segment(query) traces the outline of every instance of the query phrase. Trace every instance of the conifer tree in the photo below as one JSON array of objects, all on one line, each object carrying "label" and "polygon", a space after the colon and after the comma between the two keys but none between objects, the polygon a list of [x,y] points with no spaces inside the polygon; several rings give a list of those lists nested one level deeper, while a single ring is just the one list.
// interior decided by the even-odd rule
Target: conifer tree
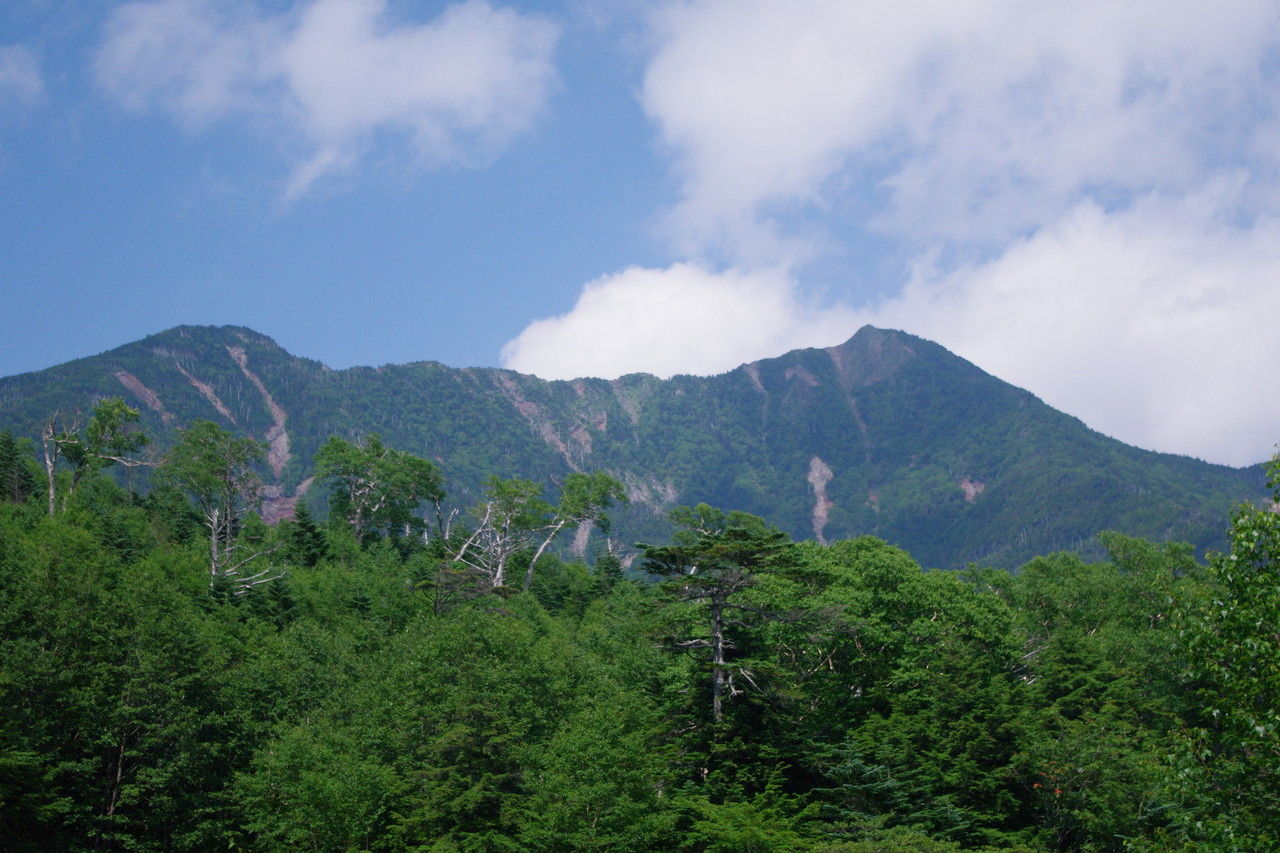
[{"label": "conifer tree", "polygon": [[290,557],[302,566],[313,567],[325,556],[326,548],[324,537],[314,521],[307,503],[300,498],[295,507],[293,520],[284,522],[284,535]]},{"label": "conifer tree", "polygon": [[18,442],[10,431],[6,430],[0,433],[0,499],[16,503],[24,502],[35,492],[35,478],[18,446]]},{"label": "conifer tree", "polygon": [[709,636],[677,641],[681,648],[710,650],[712,716],[716,723],[722,722],[726,695],[736,692],[729,655],[729,632],[733,613],[760,612],[760,608],[739,601],[740,594],[756,585],[760,574],[776,567],[789,544],[788,537],[755,516],[740,512],[723,513],[703,503],[693,508],[680,507],[670,513],[670,519],[681,527],[674,535],[675,544],[662,547],[642,546],[645,570],[668,579],[665,586],[682,600],[700,604],[705,611]]}]

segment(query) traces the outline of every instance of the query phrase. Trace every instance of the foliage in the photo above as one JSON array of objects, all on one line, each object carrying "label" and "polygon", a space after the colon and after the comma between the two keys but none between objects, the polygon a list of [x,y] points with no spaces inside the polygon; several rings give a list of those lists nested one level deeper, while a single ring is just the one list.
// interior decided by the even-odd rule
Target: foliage
[{"label": "foliage", "polygon": [[[927,571],[908,553],[875,537],[798,544],[757,516],[700,505],[675,510],[670,541],[641,547],[642,561],[624,573],[617,551],[604,551],[592,566],[537,547],[576,522],[605,526],[604,510],[624,492],[608,474],[568,480],[554,505],[532,480],[495,478],[473,518],[423,540],[370,504],[361,538],[348,523],[317,525],[303,503],[294,519],[272,529],[250,511],[260,446],[209,422],[184,430],[147,496],[129,495],[99,471],[86,472],[61,511],[50,517],[39,500],[0,501],[0,847],[17,850],[724,851],[856,851],[1270,849],[1277,837],[1276,730],[1280,677],[1274,626],[1280,618],[1280,522],[1268,508],[1242,507],[1231,520],[1232,551],[1199,566],[1190,547],[1104,534],[1105,561],[1059,552],[1032,559],[1016,573],[976,566],[963,573]],[[486,582],[444,591],[459,548],[487,524],[512,531],[507,570],[537,565],[527,592]],[[218,519],[224,568],[251,554],[273,582],[253,585],[250,573],[209,584],[210,515]],[[370,471],[389,458],[366,444],[333,447]]]},{"label": "foliage", "polygon": [[64,491],[63,509],[82,480],[112,465],[132,467],[146,463],[131,456],[148,444],[150,437],[134,428],[140,412],[127,406],[121,397],[111,397],[97,401],[87,425],[82,427],[79,411],[69,420],[56,410],[43,421],[40,433],[45,474],[49,516],[57,512],[58,473],[59,461],[71,467],[70,479]]},{"label": "foliage", "polygon": [[16,503],[22,503],[32,496],[36,489],[36,475],[29,451],[24,453],[11,431],[6,430],[0,433],[0,500]]},{"label": "foliage", "polygon": [[296,505],[294,517],[280,522],[281,538],[285,544],[286,551],[285,556],[292,562],[304,567],[313,567],[327,554],[327,546],[323,535],[316,523],[306,502],[299,500]]},{"label": "foliage", "polygon": [[256,501],[263,484],[253,465],[262,459],[263,447],[252,439],[240,438],[208,421],[200,421],[180,433],[179,442],[170,452],[158,473],[161,484],[171,485],[184,491],[194,503],[208,533],[209,575],[211,588],[242,594],[250,588],[273,579],[270,568],[254,572],[249,566],[267,551],[240,537],[240,528],[245,515]]},{"label": "foliage", "polygon": [[444,495],[440,471],[431,461],[385,446],[378,434],[371,434],[355,444],[333,435],[316,455],[316,477],[335,483],[335,491],[331,500],[331,512],[347,521],[359,542],[373,535],[424,530],[426,523],[417,513],[420,504],[428,502],[438,507]]},{"label": "foliage", "polygon": [[112,464],[137,464],[130,457],[148,444],[149,439],[146,433],[132,429],[139,419],[139,412],[125,404],[121,397],[112,397],[99,401],[82,434],[64,434],[59,439],[62,454],[74,468],[73,483],[78,483],[85,475],[94,473]]},{"label": "foliage", "polygon": [[[0,378],[0,428],[36,440],[50,413],[84,411],[121,393],[140,413],[138,424],[160,449],[173,445],[180,429],[203,419],[256,441],[277,436],[273,414],[236,359],[239,352],[288,418],[289,455],[275,484],[289,495],[313,472],[317,454],[331,437],[381,436],[384,444],[441,466],[444,490],[462,507],[483,500],[486,479],[494,474],[539,483],[547,495],[574,472],[605,471],[625,485],[633,500],[613,513],[617,541],[663,541],[672,531],[664,516],[674,505],[705,503],[756,513],[793,537],[833,541],[870,533],[905,548],[925,566],[963,568],[969,561],[1011,569],[1037,555],[1067,549],[1101,560],[1106,550],[1095,536],[1105,528],[1152,539],[1189,541],[1197,550],[1226,547],[1222,520],[1241,499],[1260,499],[1265,491],[1260,467],[1239,470],[1124,446],[928,342],[899,332],[865,328],[839,348],[793,352],[717,376],[547,382],[501,370],[455,369],[429,362],[336,370],[288,354],[268,338],[242,327],[179,327],[103,354],[24,376]],[[815,493],[808,474],[816,459],[828,468],[826,523],[815,530]]]},{"label": "foliage", "polygon": [[604,472],[587,473],[573,472],[566,478],[558,505],[553,505],[542,499],[542,486],[525,479],[491,477],[486,480],[483,501],[470,509],[471,531],[452,538],[443,530],[444,547],[450,560],[475,574],[490,588],[502,588],[508,584],[508,570],[516,559],[525,561],[524,592],[530,591],[539,560],[560,533],[584,525],[594,525],[607,532],[611,523],[606,511],[616,502],[627,500],[622,485]]},{"label": "foliage", "polygon": [[[1209,597],[1189,602],[1179,615],[1179,639],[1187,664],[1187,686],[1194,696],[1194,707],[1182,739],[1184,793],[1189,805],[1181,820],[1188,835],[1198,841],[1235,849],[1267,849],[1280,843],[1280,631],[1280,519],[1273,507],[1241,506],[1231,520],[1229,553],[1215,555],[1208,565]],[[1269,483],[1280,501],[1280,455],[1269,465]]]},{"label": "foliage", "polygon": [[702,627],[707,635],[676,639],[673,644],[682,650],[705,649],[709,655],[711,717],[718,725],[723,719],[725,697],[739,692],[734,680],[735,670],[740,681],[752,681],[748,670],[730,663],[734,614],[764,614],[762,609],[741,600],[742,594],[758,584],[762,573],[778,568],[788,543],[787,537],[755,516],[739,512],[723,513],[704,504],[691,508],[683,507],[672,510],[671,519],[678,527],[671,546],[641,546],[645,571],[666,579],[666,589],[681,601],[695,603],[705,614]]}]

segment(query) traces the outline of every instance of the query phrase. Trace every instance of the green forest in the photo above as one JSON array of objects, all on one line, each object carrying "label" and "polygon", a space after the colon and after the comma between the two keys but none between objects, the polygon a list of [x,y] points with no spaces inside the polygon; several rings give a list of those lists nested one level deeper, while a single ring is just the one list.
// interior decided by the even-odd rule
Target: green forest
[{"label": "green forest", "polygon": [[[1096,534],[1109,529],[1148,539],[1192,543],[1198,557],[1227,548],[1226,521],[1234,505],[1267,496],[1263,465],[1235,468],[1125,445],[933,343],[905,333],[865,327],[838,348],[797,350],[713,377],[632,375],[615,380],[546,381],[507,370],[451,367],[431,362],[336,370],[286,352],[273,339],[242,327],[182,326],[86,359],[0,380],[0,427],[38,442],[56,412],[65,430],[102,400],[120,396],[140,412],[136,425],[153,439],[143,455],[158,458],[176,441],[178,429],[207,419],[239,436],[270,442],[267,487],[286,500],[306,492],[321,449],[334,434],[352,442],[376,432],[388,446],[435,462],[453,504],[464,509],[481,500],[488,477],[519,478],[551,486],[572,473],[603,470],[623,483],[632,502],[612,509],[614,536],[626,543],[664,541],[673,534],[665,515],[675,506],[704,504],[758,514],[794,538],[831,542],[870,533],[905,548],[926,567],[963,569],[971,562],[1013,570],[1037,555],[1068,549],[1098,560],[1107,554]],[[134,465],[121,478],[145,492],[150,468]]]},{"label": "green forest", "polygon": [[[796,541],[753,514],[701,504],[673,509],[669,539],[643,544],[596,536],[596,551],[574,559],[567,544],[584,525],[603,532],[626,501],[622,486],[605,473],[570,473],[552,490],[493,470],[479,500],[455,504],[438,465],[369,436],[330,439],[315,453],[313,506],[301,501],[293,518],[268,527],[256,514],[265,446],[208,422],[192,423],[145,478],[146,492],[125,487],[147,441],[134,409],[108,398],[82,426],[51,426],[40,442],[0,432],[0,845],[14,851],[809,851],[1274,850],[1280,840],[1280,515],[1246,503],[1220,521],[1229,547],[1201,562],[1192,546],[1103,533],[1104,560],[1062,551],[1034,558],[1013,572],[974,564],[961,571],[928,570],[906,552],[870,535],[830,542]],[[1280,461],[1272,462],[1269,484],[1280,501]]]}]

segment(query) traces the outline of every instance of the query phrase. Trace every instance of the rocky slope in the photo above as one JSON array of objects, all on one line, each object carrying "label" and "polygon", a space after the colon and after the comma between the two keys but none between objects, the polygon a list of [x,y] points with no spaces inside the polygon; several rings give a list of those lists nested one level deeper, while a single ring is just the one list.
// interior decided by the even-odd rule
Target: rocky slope
[{"label": "rocky slope", "polygon": [[838,348],[798,350],[714,377],[678,376],[664,382],[648,375],[550,382],[504,370],[448,367],[432,362],[337,371],[289,354],[264,335],[238,327],[179,327],[94,357],[0,380],[0,426],[33,436],[52,411],[87,410],[98,397],[120,395],[143,412],[144,423],[163,449],[179,427],[204,418],[267,443],[269,492],[263,515],[285,516],[308,489],[312,455],[331,433],[351,437],[378,431],[391,446],[429,457],[441,464],[457,501],[468,502],[489,473],[551,482],[574,470],[607,470],[626,484],[633,505],[620,515],[620,538],[663,537],[662,513],[673,505],[700,501],[761,514],[795,536],[828,541],[870,532],[906,548],[926,565],[954,567],[973,561],[1008,566],[1035,554],[1065,548],[1090,550],[1096,533],[1103,529],[1218,548],[1233,504],[1263,496],[1261,467],[1237,469],[1131,447],[1104,436],[934,344],[904,333],[866,327]]}]

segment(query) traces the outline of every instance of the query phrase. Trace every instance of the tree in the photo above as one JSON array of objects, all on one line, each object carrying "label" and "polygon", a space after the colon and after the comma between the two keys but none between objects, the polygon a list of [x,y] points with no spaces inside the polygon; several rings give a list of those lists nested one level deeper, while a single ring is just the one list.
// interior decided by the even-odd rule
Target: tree
[{"label": "tree", "polygon": [[61,436],[73,434],[78,427],[78,424],[70,427],[60,420],[61,412],[56,412],[50,416],[42,427],[41,438],[43,465],[46,476],[48,516],[53,517],[56,513],[56,473],[58,460],[61,456]]},{"label": "tree", "polygon": [[195,503],[209,535],[209,566],[211,587],[227,583],[237,595],[279,577],[268,568],[249,575],[244,572],[251,563],[275,548],[260,549],[237,541],[241,520],[257,500],[262,483],[253,466],[263,459],[263,445],[252,438],[237,438],[211,421],[197,421],[190,428],[179,431],[180,439],[159,470],[161,482],[175,485],[183,490]]},{"label": "tree", "polygon": [[76,467],[73,477],[73,490],[82,477],[115,464],[131,467],[147,464],[131,455],[143,449],[150,442],[147,435],[133,428],[139,418],[139,412],[125,404],[120,397],[112,397],[100,401],[95,407],[83,434],[64,448],[64,453]]},{"label": "tree", "polygon": [[661,722],[657,711],[640,690],[626,689],[604,667],[591,671],[570,697],[578,707],[562,721],[557,731],[542,743],[529,745],[528,797],[520,806],[520,843],[529,850],[622,851],[647,851],[673,849],[676,815],[660,792],[668,781],[665,748],[656,736]]},{"label": "tree", "polygon": [[[1190,602],[1179,615],[1180,639],[1198,712],[1187,733],[1188,759],[1184,774],[1192,807],[1186,811],[1193,839],[1227,849],[1270,849],[1280,842],[1280,516],[1273,509],[1246,504],[1236,510],[1230,528],[1230,553],[1213,555],[1206,574],[1211,585],[1208,599]],[[1280,502],[1280,454],[1269,463],[1267,482]]]},{"label": "tree", "polygon": [[122,398],[114,397],[98,401],[86,426],[81,429],[78,415],[69,422],[62,420],[59,412],[55,412],[46,422],[41,432],[48,493],[48,510],[51,517],[56,511],[56,470],[59,457],[72,466],[72,477],[68,495],[73,493],[83,478],[115,464],[130,467],[151,464],[132,456],[150,442],[147,436],[133,428],[139,418],[139,412],[125,404]]},{"label": "tree", "polygon": [[438,508],[444,496],[443,483],[439,468],[429,460],[386,447],[377,434],[369,434],[362,442],[352,443],[333,435],[315,456],[317,478],[335,483],[332,509],[346,519],[358,542],[371,534],[425,529],[425,521],[416,514],[417,507],[426,500]]},{"label": "tree", "polygon": [[536,563],[558,534],[564,529],[577,527],[585,523],[592,523],[607,534],[611,522],[605,511],[616,501],[623,502],[627,500],[625,490],[621,483],[604,472],[596,472],[589,474],[575,472],[568,475],[562,490],[559,506],[555,508],[552,521],[546,526],[546,535],[527,567],[523,590],[527,592],[530,588]]},{"label": "tree", "polygon": [[326,545],[324,536],[314,522],[306,500],[299,499],[296,505],[293,519],[281,522],[281,536],[288,550],[288,556],[298,564],[308,567],[314,567],[326,554]]},{"label": "tree", "polygon": [[497,588],[506,585],[506,572],[512,556],[529,547],[534,531],[546,528],[553,507],[540,498],[541,487],[531,481],[513,478],[505,480],[492,475],[486,482],[485,501],[470,511],[476,523],[473,531],[457,548],[451,549],[451,559],[464,564],[483,576],[491,587]]},{"label": "tree", "polygon": [[482,574],[493,588],[505,586],[508,566],[515,555],[533,547],[534,552],[527,566],[522,590],[527,592],[531,585],[536,564],[560,533],[586,523],[594,523],[607,530],[610,523],[606,511],[616,501],[626,501],[624,488],[617,480],[602,472],[587,474],[576,472],[566,477],[559,504],[554,506],[541,498],[541,486],[529,480],[492,477],[486,482],[485,501],[470,510],[476,527],[452,552],[451,558]]},{"label": "tree", "polygon": [[0,433],[0,499],[15,503],[23,503],[35,492],[35,479],[28,463],[30,458],[20,451],[18,443],[10,431],[6,430]]},{"label": "tree", "polygon": [[697,603],[705,609],[709,637],[677,642],[682,649],[710,649],[712,714],[716,724],[723,720],[723,704],[726,691],[734,694],[733,669],[728,659],[728,632],[731,612],[760,612],[760,608],[737,600],[739,595],[757,584],[760,574],[777,568],[790,544],[788,538],[756,516],[741,512],[724,513],[705,504],[694,507],[678,507],[669,514],[670,520],[680,527],[673,536],[674,545],[660,547],[641,545],[645,570],[668,579],[666,587],[684,601]]}]

